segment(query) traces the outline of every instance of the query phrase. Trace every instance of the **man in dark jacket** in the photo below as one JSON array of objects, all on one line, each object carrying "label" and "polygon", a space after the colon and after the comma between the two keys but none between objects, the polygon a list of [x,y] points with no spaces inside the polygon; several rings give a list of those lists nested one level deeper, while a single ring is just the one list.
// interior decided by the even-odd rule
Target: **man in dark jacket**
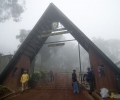
[{"label": "man in dark jacket", "polygon": [[51,81],[54,81],[54,75],[52,69],[50,72],[50,77]]},{"label": "man in dark jacket", "polygon": [[86,79],[87,81],[88,83],[89,81],[90,87],[90,92],[93,92],[94,90],[94,77],[93,72],[90,68],[86,69],[88,70]]},{"label": "man in dark jacket", "polygon": [[117,75],[116,77],[118,88],[119,93],[120,91],[120,75]]},{"label": "man in dark jacket", "polygon": [[74,91],[72,92],[77,93],[75,92],[79,93],[79,90],[77,82],[76,70],[73,70],[72,77],[72,82]]}]

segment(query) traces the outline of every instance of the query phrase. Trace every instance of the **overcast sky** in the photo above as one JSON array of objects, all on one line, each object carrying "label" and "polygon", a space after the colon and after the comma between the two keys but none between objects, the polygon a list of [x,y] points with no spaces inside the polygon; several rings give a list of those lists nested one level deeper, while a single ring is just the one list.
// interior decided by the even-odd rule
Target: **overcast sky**
[{"label": "overcast sky", "polygon": [[[12,55],[15,50],[16,50],[19,43],[19,39],[18,41],[15,36],[19,34],[19,30],[22,29],[31,30],[37,22],[48,6],[51,2],[55,4],[73,23],[89,38],[92,39],[92,37],[100,37],[106,39],[120,39],[120,0],[26,0],[26,11],[21,15],[22,19],[22,21],[17,23],[11,20],[7,21],[4,23],[0,23],[0,52],[5,54],[5,55],[9,54],[9,51]],[[69,39],[70,37],[71,36],[66,37]]]}]

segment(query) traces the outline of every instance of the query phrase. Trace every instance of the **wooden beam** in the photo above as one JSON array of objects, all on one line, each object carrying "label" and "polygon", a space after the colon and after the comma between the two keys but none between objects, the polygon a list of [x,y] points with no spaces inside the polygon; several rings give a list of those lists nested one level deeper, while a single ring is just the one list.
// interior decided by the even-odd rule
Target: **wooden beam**
[{"label": "wooden beam", "polygon": [[54,33],[50,34],[52,33],[46,34],[42,34],[38,36],[38,38],[42,38],[51,36],[64,34],[68,33],[72,33],[72,31],[65,31],[63,32],[58,32]]},{"label": "wooden beam", "polygon": [[68,29],[65,28],[60,28],[62,29],[50,30],[45,30],[41,32],[44,33],[45,33],[58,31],[64,31]]},{"label": "wooden beam", "polygon": [[65,45],[65,43],[60,43],[56,44],[48,44],[48,47],[52,47]]}]

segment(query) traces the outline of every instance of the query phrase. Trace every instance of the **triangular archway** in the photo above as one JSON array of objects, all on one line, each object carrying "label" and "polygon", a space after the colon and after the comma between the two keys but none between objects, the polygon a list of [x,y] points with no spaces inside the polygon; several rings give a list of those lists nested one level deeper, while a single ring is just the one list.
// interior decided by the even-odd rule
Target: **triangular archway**
[{"label": "triangular archway", "polygon": [[[48,31],[47,34],[49,31],[47,30],[52,30],[51,25],[54,22],[59,22],[64,26],[67,31],[72,30],[71,34],[82,46],[89,54],[90,59],[90,63],[92,67],[92,69],[95,75],[96,83],[96,89],[101,89],[99,88],[105,87],[109,89],[117,89],[116,84],[115,75],[118,74],[116,75],[120,74],[120,70],[118,68],[103,52],[78,28],[53,4],[51,3],[42,16],[32,30],[24,42],[16,53],[13,57],[9,64],[7,65],[5,69],[0,76],[0,83],[11,86],[18,83],[19,79],[19,78],[16,79],[12,79],[12,76],[13,68],[15,68],[15,66],[19,67],[28,66],[29,68],[30,64],[30,63],[34,58],[45,42],[47,38],[47,37],[42,38],[38,39],[38,37],[39,35],[44,33],[45,35],[44,31]],[[97,71],[99,65],[104,65],[106,74],[105,76],[101,78],[98,74]],[[13,83],[9,83],[10,79],[11,81],[15,81],[13,85]],[[27,63],[23,61],[26,59]],[[21,63],[23,64],[20,64]]]}]

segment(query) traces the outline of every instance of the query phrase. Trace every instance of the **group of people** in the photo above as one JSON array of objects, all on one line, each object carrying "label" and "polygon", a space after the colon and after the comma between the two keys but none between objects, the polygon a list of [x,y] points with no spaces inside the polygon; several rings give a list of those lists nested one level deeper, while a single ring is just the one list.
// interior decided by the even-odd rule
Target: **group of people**
[{"label": "group of people", "polygon": [[[94,88],[93,89],[94,76],[92,70],[89,68],[88,67],[87,71],[88,69],[87,74],[84,75],[83,80],[86,80],[90,85],[90,91],[93,92]],[[22,74],[20,82],[22,83],[22,92],[26,89],[28,89],[28,84],[29,76],[26,69],[25,71],[24,69],[24,73]],[[76,70],[73,70],[72,76],[72,80],[73,92],[75,93],[79,93],[79,86],[76,73]],[[49,73],[50,77],[50,81],[54,81],[54,75],[52,71],[52,69]]]},{"label": "group of people", "polygon": [[[87,81],[89,83],[90,87],[90,92],[93,92],[94,90],[94,76],[93,72],[90,68],[86,69],[88,70],[86,75],[85,73],[83,79],[83,80]],[[73,92],[75,93],[79,93],[79,86],[76,73],[76,70],[73,70],[72,76],[72,80]]]}]

